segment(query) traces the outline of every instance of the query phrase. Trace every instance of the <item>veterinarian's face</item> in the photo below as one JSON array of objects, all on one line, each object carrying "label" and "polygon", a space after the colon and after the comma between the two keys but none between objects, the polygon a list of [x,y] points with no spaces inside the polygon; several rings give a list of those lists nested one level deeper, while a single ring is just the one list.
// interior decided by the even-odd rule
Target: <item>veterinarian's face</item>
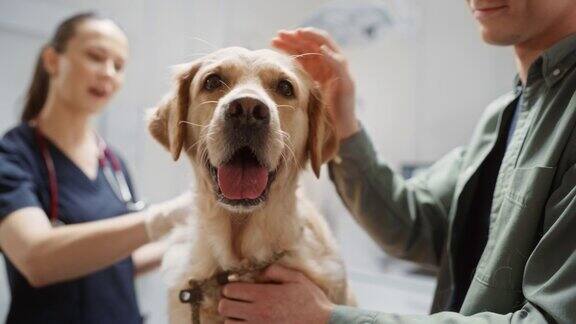
[{"label": "veterinarian's face", "polygon": [[69,40],[63,53],[57,54],[57,61],[50,77],[50,86],[58,98],[81,113],[94,113],[99,111],[112,97],[123,84],[124,76],[124,66],[128,56],[128,44],[125,35],[112,21],[90,19],[81,23],[76,29],[74,34]]},{"label": "veterinarian's face", "polygon": [[475,18],[479,25],[482,37],[488,43],[498,45],[512,45],[522,43],[549,31],[555,27],[555,22],[559,21],[566,15],[572,13],[576,10],[576,1],[571,0],[467,0]]},{"label": "veterinarian's face", "polygon": [[188,112],[187,120],[191,122],[187,127],[189,138],[187,150],[192,150],[193,156],[205,169],[206,173],[211,180],[214,193],[221,204],[234,211],[250,211],[264,203],[272,185],[281,172],[289,168],[296,169],[300,163],[304,163],[306,142],[308,131],[307,105],[309,94],[309,84],[305,84],[303,75],[287,57],[271,51],[265,50],[252,52],[244,49],[234,48],[219,51],[205,60],[194,77],[190,87],[191,95],[191,107]]}]

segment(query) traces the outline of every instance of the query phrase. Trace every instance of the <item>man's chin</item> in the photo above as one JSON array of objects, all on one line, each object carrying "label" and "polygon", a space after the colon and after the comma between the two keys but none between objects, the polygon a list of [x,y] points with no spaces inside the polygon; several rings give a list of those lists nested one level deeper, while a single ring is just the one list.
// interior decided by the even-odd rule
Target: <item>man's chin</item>
[{"label": "man's chin", "polygon": [[484,42],[491,45],[500,46],[509,46],[519,44],[522,40],[522,36],[517,33],[505,33],[501,31],[492,30],[496,28],[487,28],[481,25],[480,29],[482,38]]}]

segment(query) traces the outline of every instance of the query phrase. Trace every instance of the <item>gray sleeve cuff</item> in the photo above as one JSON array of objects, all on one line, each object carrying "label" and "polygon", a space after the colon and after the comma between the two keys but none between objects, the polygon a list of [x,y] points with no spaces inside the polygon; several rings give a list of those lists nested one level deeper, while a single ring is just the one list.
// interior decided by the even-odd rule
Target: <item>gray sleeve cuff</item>
[{"label": "gray sleeve cuff", "polygon": [[329,164],[330,168],[333,168],[349,170],[357,170],[358,172],[362,172],[366,170],[376,163],[377,159],[377,156],[371,140],[363,127],[361,127],[360,131],[341,141],[339,151],[337,155]]},{"label": "gray sleeve cuff", "polygon": [[358,308],[346,306],[336,306],[332,311],[328,324],[370,324],[374,323],[378,312],[363,310]]}]

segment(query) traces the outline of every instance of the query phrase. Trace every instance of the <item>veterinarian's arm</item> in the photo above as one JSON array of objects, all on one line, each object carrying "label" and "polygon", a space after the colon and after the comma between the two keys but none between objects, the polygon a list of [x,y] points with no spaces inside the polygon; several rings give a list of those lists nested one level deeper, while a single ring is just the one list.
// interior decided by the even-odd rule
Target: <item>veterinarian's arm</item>
[{"label": "veterinarian's arm", "polygon": [[160,231],[168,231],[171,221],[182,216],[178,213],[188,207],[181,208],[173,202],[180,202],[179,198],[160,205],[154,205],[145,211],[98,221],[53,227],[42,209],[35,207],[22,208],[10,213],[0,224],[0,245],[5,254],[27,278],[31,285],[40,287],[80,277],[102,269],[130,256],[135,249],[150,241],[152,237],[160,236]]},{"label": "veterinarian's arm", "polygon": [[551,194],[544,211],[544,234],[529,257],[525,267],[522,288],[523,301],[515,312],[507,314],[499,314],[487,312],[466,316],[451,312],[442,312],[432,315],[411,316],[386,314],[339,306],[333,311],[330,323],[334,324],[347,323],[393,323],[406,324],[473,323],[576,323],[576,236],[574,232],[576,225],[576,191],[574,187],[576,180],[576,164],[563,175],[561,185]]},{"label": "veterinarian's arm", "polygon": [[166,241],[158,241],[156,242],[152,242],[140,247],[132,253],[132,258],[135,272],[136,276],[145,274],[156,269],[160,266],[162,258],[167,249],[168,245]]},{"label": "veterinarian's arm", "polygon": [[408,181],[405,180],[385,163],[378,160],[370,139],[363,129],[362,131],[342,141],[337,162],[330,162],[330,177],[335,184],[338,192],[347,207],[356,219],[371,236],[386,252],[398,257],[422,263],[438,265],[447,231],[448,213],[455,188],[456,181],[460,171],[463,150],[459,149],[455,150],[436,163],[431,168]]},{"label": "veterinarian's arm", "polygon": [[18,210],[6,217],[0,225],[0,243],[5,254],[17,267],[34,287],[42,287],[55,283],[80,277],[104,268],[129,256],[134,249],[148,242],[144,221],[145,217],[144,213],[85,223],[62,226],[53,228],[43,210],[35,207]]}]

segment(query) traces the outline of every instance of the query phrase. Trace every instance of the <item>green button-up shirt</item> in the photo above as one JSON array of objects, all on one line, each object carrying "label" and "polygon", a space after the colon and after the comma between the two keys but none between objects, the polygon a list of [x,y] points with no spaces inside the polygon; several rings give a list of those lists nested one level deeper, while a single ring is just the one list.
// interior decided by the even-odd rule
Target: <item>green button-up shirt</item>
[{"label": "green button-up shirt", "polygon": [[392,171],[388,165],[379,161],[365,130],[342,142],[338,158],[330,164],[330,175],[343,201],[359,223],[387,253],[405,259],[438,266],[440,270],[437,287],[430,315],[396,315],[339,306],[332,312],[331,323],[576,323],[576,130],[576,33],[549,49],[532,64],[519,103],[517,121],[499,171],[491,208],[488,239],[459,313],[447,311],[453,297],[455,274],[460,267],[453,255],[461,240],[463,219],[471,213],[475,189],[486,179],[479,178],[479,168],[493,148],[498,138],[507,136],[502,116],[516,108],[513,102],[518,99],[519,91],[515,89],[490,104],[481,118],[468,145],[454,150],[423,173],[407,181]]}]

